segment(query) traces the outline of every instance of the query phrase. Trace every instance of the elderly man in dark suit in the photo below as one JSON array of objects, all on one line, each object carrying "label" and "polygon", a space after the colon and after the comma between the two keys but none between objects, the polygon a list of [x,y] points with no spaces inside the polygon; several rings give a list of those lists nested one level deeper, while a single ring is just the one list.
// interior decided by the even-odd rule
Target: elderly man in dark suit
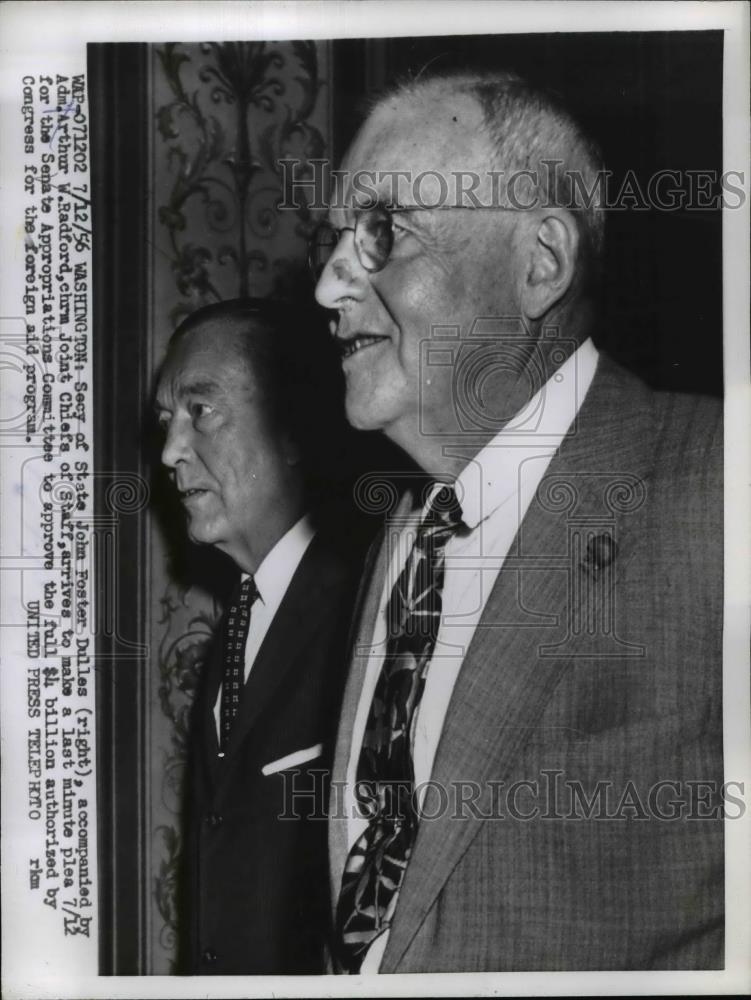
[{"label": "elderly man in dark suit", "polygon": [[371,551],[356,615],[356,636],[335,753],[330,849],[337,944],[332,967],[345,972],[397,972],[719,968],[723,962],[723,889],[721,687],[722,571],[721,406],[715,401],[652,391],[594,348],[595,287],[603,237],[596,149],[560,104],[509,73],[419,78],[378,101],[341,164],[344,184],[311,248],[319,303],[336,313],[330,329],[342,347],[348,418],[357,429],[380,429],[415,460],[426,480],[391,509],[382,544]]},{"label": "elderly man in dark suit", "polygon": [[258,300],[236,300],[204,308],[189,316],[173,335],[159,380],[155,406],[165,434],[162,456],[186,511],[189,538],[227,553],[242,575],[218,628],[216,645],[202,679],[194,708],[187,861],[190,904],[190,971],[197,973],[311,973],[323,970],[323,947],[327,931],[326,784],[343,680],[344,646],[356,584],[356,548],[348,538],[349,556],[307,511],[299,433],[293,418],[305,386],[293,378],[310,376],[291,340],[296,333],[277,306]]}]

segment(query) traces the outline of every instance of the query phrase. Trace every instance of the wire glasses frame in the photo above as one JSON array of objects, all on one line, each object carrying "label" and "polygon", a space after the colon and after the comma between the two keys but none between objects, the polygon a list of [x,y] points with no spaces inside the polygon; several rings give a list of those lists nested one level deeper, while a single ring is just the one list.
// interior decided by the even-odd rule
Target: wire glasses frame
[{"label": "wire glasses frame", "polygon": [[456,205],[387,207],[381,204],[371,208],[358,210],[355,225],[336,228],[326,221],[320,223],[310,239],[308,250],[308,264],[315,280],[319,278],[336,247],[343,232],[353,232],[355,249],[361,266],[369,273],[376,273],[383,269],[388,261],[394,244],[393,214],[423,211],[486,210],[514,211],[515,209],[504,206]]}]

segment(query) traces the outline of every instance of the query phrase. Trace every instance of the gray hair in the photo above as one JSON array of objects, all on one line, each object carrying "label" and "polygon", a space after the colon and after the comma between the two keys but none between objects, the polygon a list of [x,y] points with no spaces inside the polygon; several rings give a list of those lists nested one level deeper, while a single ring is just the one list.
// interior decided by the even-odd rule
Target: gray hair
[{"label": "gray hair", "polygon": [[424,100],[450,93],[467,95],[475,100],[481,109],[492,158],[492,167],[508,177],[526,170],[535,205],[553,205],[571,210],[578,222],[582,242],[581,269],[587,277],[593,278],[599,273],[603,251],[605,222],[603,182],[605,174],[599,147],[582,129],[557,95],[532,85],[512,72],[479,71],[428,75],[400,82],[376,101],[375,109],[383,109],[386,104],[405,98]]}]

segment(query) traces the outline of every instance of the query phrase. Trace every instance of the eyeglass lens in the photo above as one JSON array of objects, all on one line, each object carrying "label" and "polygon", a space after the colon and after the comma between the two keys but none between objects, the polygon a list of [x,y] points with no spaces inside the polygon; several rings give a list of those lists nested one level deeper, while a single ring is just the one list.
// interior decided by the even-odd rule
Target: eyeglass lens
[{"label": "eyeglass lens", "polygon": [[[381,205],[374,208],[362,211],[357,215],[354,230],[355,248],[361,265],[369,272],[376,272],[382,269],[387,262],[393,246],[392,216],[388,209]],[[331,256],[341,236],[329,223],[324,222],[317,229],[311,241],[309,263],[315,278],[318,279]]]}]

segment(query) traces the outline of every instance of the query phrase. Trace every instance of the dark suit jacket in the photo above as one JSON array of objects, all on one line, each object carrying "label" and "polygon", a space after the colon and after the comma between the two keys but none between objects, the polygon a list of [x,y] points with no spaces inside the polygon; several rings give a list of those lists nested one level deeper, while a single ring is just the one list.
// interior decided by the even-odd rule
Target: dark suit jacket
[{"label": "dark suit jacket", "polygon": [[[328,926],[326,899],[328,882],[325,818],[331,753],[343,682],[344,650],[359,569],[354,560],[345,560],[320,531],[306,550],[253,664],[224,760],[219,761],[214,710],[223,670],[217,641],[194,704],[187,849],[190,971],[194,973],[310,973],[322,970],[322,951]],[[321,743],[324,754],[294,768],[263,776],[263,766]]]},{"label": "dark suit jacket", "polygon": [[[722,781],[722,480],[721,405],[715,400],[654,392],[601,355],[594,381],[571,430],[553,458],[491,593],[454,688],[431,776],[446,791],[427,795],[426,810],[438,818],[422,821],[404,879],[381,972],[720,968],[723,963],[723,839],[716,791]],[[344,781],[354,719],[368,656],[355,648],[344,699],[332,777]],[[382,549],[374,554],[358,612],[357,645],[370,642],[388,554]],[[345,822],[330,820],[332,899],[336,901],[347,851]]]}]

